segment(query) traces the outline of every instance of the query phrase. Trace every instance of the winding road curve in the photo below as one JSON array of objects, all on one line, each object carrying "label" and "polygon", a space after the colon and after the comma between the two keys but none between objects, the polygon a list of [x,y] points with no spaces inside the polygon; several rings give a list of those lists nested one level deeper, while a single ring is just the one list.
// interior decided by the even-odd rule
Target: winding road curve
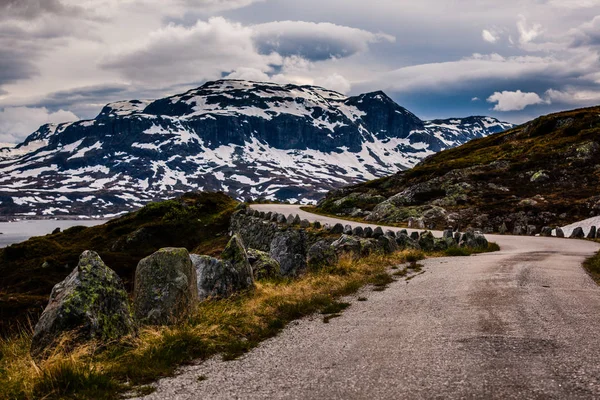
[{"label": "winding road curve", "polygon": [[[341,316],[326,324],[316,316],[293,323],[277,337],[267,340],[250,353],[235,361],[222,362],[217,358],[183,369],[180,375],[160,381],[156,392],[147,397],[151,399],[454,399],[472,398],[481,399],[543,399],[600,398],[600,290],[581,267],[582,261],[600,249],[600,245],[590,241],[533,237],[489,236],[489,240],[497,242],[503,248],[500,252],[461,258],[430,259],[424,262],[426,272],[410,281],[398,281],[382,292],[366,291],[367,302],[355,302]],[[324,223],[346,222],[302,212],[296,205],[256,205],[257,210],[299,214],[303,218]]]}]

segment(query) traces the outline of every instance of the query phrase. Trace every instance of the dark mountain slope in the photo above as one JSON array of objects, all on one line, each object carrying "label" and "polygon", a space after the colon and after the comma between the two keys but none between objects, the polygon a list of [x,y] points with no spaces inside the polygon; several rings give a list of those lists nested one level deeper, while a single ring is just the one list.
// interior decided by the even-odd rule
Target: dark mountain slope
[{"label": "dark mountain slope", "polygon": [[15,148],[0,149],[0,214],[87,215],[109,215],[140,208],[144,204],[194,190],[222,191],[237,199],[257,198],[309,202],[318,200],[329,190],[383,176],[411,167],[430,154],[513,126],[488,117],[476,117],[438,121],[423,121],[397,104],[381,91],[350,97],[318,87],[229,80],[208,83],[185,93],[153,101],[125,101],[108,104],[94,120],[45,125]]},{"label": "dark mountain slope", "polygon": [[504,223],[509,230],[534,224],[537,232],[544,225],[560,225],[600,214],[600,106],[544,116],[508,131],[492,135],[428,157],[411,170],[400,172],[395,175],[329,193],[319,206],[325,211],[344,214],[365,215],[367,219],[374,221],[407,222],[442,227],[447,225],[464,227],[469,225],[491,231],[498,231]]}]

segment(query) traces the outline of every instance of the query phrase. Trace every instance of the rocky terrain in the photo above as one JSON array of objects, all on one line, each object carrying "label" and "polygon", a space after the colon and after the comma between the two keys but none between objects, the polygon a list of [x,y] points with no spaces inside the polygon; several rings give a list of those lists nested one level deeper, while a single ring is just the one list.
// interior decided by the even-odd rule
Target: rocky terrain
[{"label": "rocky terrain", "polygon": [[422,159],[439,151],[512,127],[491,117],[474,117],[423,121],[379,91],[352,97],[318,87],[274,84],[233,80],[223,80],[208,83],[185,93],[153,101],[130,100],[106,105],[95,119],[68,123],[44,125],[16,147],[0,149],[0,215],[98,215],[113,216],[118,213],[135,210],[147,203],[195,190],[222,191],[237,199],[264,199],[297,202],[315,202],[330,190],[384,176],[412,167]]},{"label": "rocky terrain", "polygon": [[184,247],[190,250],[212,255],[220,253],[226,245],[230,217],[238,203],[224,194],[204,193],[189,193],[177,199],[150,204],[138,211],[110,221],[102,225],[91,227],[77,226],[45,236],[36,237],[0,250],[0,334],[8,332],[20,324],[27,324],[28,319],[35,321],[47,302],[53,286],[65,279],[80,262],[79,257],[85,250],[92,249],[114,270],[123,282],[127,291],[132,292],[136,266],[141,259],[164,247]]},{"label": "rocky terrain", "polygon": [[32,357],[37,361],[46,360],[59,345],[67,352],[91,339],[103,344],[135,333],[136,328],[146,325],[158,326],[178,324],[194,314],[199,301],[228,298],[237,293],[254,290],[256,279],[286,278],[291,279],[305,275],[308,270],[317,271],[337,265],[339,256],[359,258],[375,254],[391,254],[401,250],[411,249],[429,252],[460,248],[488,251],[489,243],[482,234],[470,230],[463,234],[446,231],[442,238],[437,238],[429,231],[408,233],[404,230],[397,233],[390,230],[384,232],[381,227],[364,229],[341,224],[322,226],[318,223],[313,224],[296,216],[259,212],[242,205],[232,216],[230,228],[232,235],[219,258],[191,253],[185,248],[162,248],[139,261],[135,269],[135,282],[131,306],[124,285],[117,274],[105,264],[97,252],[86,250],[80,255],[77,265],[65,279],[54,286],[47,306],[36,324],[31,346]]},{"label": "rocky terrain", "polygon": [[459,147],[443,151],[425,159],[414,168],[391,176],[331,192],[318,206],[324,212],[365,218],[369,221],[403,223],[417,227],[475,227],[487,232],[526,234],[534,235],[542,232],[542,228],[561,226],[600,214],[600,115],[600,106],[544,116],[505,132],[474,140]]}]

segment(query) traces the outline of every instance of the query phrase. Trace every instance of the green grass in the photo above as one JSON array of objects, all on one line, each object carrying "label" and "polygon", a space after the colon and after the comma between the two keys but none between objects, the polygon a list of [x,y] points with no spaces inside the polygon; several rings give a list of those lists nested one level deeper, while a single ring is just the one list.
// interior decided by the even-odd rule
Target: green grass
[{"label": "green grass", "polygon": [[586,260],[583,265],[586,271],[587,271],[597,284],[600,284],[600,251],[598,253],[591,257]]}]

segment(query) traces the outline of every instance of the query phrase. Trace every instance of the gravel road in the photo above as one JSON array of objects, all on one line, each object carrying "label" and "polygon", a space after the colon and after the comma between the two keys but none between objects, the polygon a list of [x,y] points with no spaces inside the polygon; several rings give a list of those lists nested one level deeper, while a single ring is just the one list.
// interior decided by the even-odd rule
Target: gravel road
[{"label": "gravel road", "polygon": [[[489,240],[499,243],[503,251],[470,257],[431,259],[423,262],[426,272],[409,281],[400,280],[382,292],[366,292],[367,302],[354,302],[341,316],[325,325],[320,317],[307,318],[292,324],[278,336],[264,342],[257,348],[238,360],[223,362],[216,358],[181,370],[178,376],[161,380],[156,391],[146,399],[447,399],[600,398],[600,347],[597,342],[600,329],[600,290],[581,267],[582,261],[600,249],[600,245],[588,241],[553,238],[498,236],[487,235]],[[301,212],[296,206],[258,205],[259,210],[298,214],[303,218],[331,223],[337,220]]]}]

